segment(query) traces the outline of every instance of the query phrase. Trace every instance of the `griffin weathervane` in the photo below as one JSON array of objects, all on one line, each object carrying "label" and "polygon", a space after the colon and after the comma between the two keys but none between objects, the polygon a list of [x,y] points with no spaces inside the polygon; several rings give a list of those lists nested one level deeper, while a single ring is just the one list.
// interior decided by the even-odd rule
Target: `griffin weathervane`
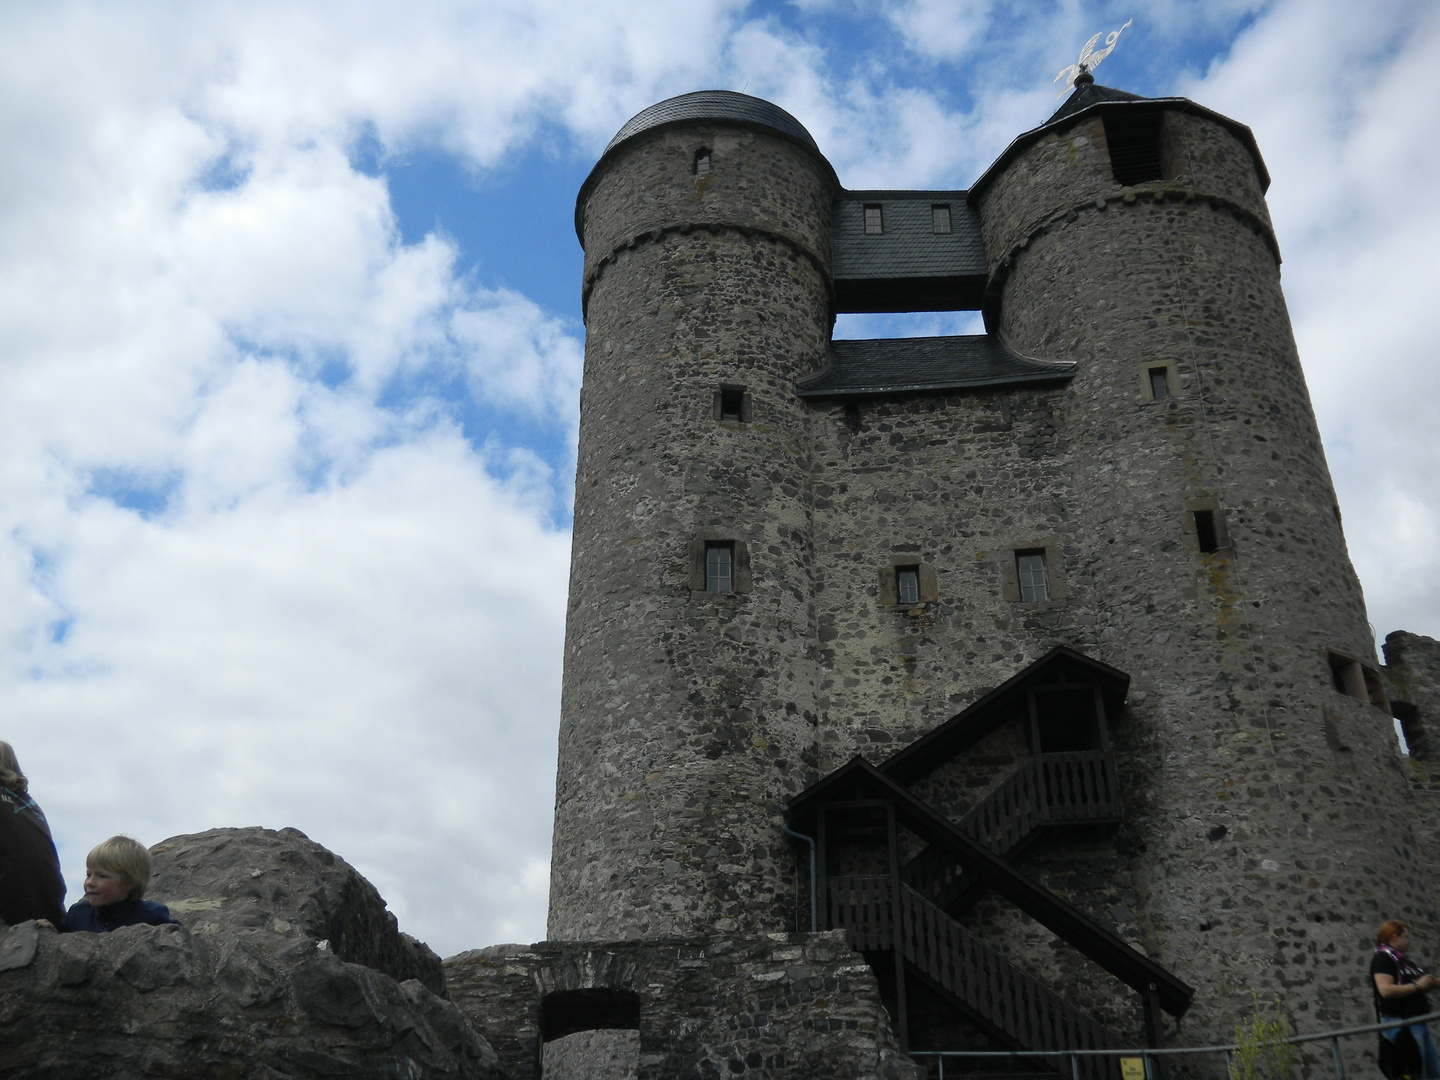
[{"label": "griffin weathervane", "polygon": [[1105,48],[1095,52],[1095,47],[1101,36],[1099,32],[1089,39],[1082,49],[1077,63],[1066,67],[1060,70],[1053,81],[1065,80],[1065,85],[1057,100],[1069,93],[1078,77],[1083,74],[1092,73],[1095,67],[1112,52],[1121,33],[1132,24],[1133,19],[1128,21],[1121,27],[1105,36]]}]

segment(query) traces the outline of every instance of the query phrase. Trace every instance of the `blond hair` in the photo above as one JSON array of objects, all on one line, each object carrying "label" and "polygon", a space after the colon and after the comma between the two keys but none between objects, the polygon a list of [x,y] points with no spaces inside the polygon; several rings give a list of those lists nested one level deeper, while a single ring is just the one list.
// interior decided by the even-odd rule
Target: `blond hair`
[{"label": "blond hair", "polygon": [[0,785],[5,787],[18,794],[26,794],[28,789],[28,780],[20,768],[13,747],[7,742],[0,739]]},{"label": "blond hair", "polygon": [[148,849],[138,841],[128,836],[116,835],[95,846],[86,857],[86,869],[98,869],[117,874],[130,890],[129,899],[137,900],[142,898],[150,879],[152,863]]}]

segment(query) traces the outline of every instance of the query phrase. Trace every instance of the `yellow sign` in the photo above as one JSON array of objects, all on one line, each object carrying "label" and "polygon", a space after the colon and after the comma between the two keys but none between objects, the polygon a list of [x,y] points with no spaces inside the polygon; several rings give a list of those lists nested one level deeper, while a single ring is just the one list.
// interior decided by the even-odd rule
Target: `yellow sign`
[{"label": "yellow sign", "polygon": [[1146,1074],[1144,1058],[1139,1057],[1121,1057],[1119,1061],[1122,1080],[1145,1080]]}]

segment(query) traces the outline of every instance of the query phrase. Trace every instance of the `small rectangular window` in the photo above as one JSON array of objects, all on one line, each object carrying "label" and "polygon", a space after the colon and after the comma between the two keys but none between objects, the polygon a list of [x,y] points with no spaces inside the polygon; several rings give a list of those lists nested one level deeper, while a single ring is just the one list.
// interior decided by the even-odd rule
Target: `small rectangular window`
[{"label": "small rectangular window", "polygon": [[1219,550],[1220,545],[1215,518],[1215,510],[1193,510],[1193,515],[1199,549],[1203,553],[1212,553]]},{"label": "small rectangular window", "polygon": [[864,209],[864,230],[866,235],[878,235],[883,233],[883,218],[881,204],[865,204]]},{"label": "small rectangular window", "polygon": [[1016,551],[1016,565],[1021,602],[1045,601],[1049,599],[1049,592],[1046,574],[1044,549],[1038,549]]},{"label": "small rectangular window", "polygon": [[720,389],[720,420],[739,421],[744,418],[744,404],[745,390],[744,386],[728,385],[723,385]]},{"label": "small rectangular window", "polygon": [[1170,397],[1168,374],[1166,366],[1148,368],[1148,377],[1152,400],[1162,400]]},{"label": "small rectangular window", "polygon": [[1389,713],[1389,709],[1383,682],[1378,672],[1369,666],[1342,654],[1330,652],[1327,656],[1333,687],[1339,693],[1373,705]]},{"label": "small rectangular window", "polygon": [[932,231],[936,234],[948,234],[952,232],[951,213],[949,204],[934,204],[932,208]]},{"label": "small rectangular window", "polygon": [[901,604],[916,604],[920,602],[919,579],[919,566],[901,566],[896,568],[896,582],[897,602]]},{"label": "small rectangular window", "polygon": [[696,151],[694,161],[694,173],[698,176],[708,175],[711,168],[711,152],[707,149],[703,148]]},{"label": "small rectangular window", "polygon": [[733,591],[733,563],[734,545],[729,542],[708,542],[706,546],[706,569],[705,573],[706,591],[716,593],[729,593]]}]

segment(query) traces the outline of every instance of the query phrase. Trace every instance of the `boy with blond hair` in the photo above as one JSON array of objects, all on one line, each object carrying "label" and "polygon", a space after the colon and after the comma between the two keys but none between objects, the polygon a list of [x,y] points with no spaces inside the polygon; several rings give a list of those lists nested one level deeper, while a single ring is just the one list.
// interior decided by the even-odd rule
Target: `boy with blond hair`
[{"label": "boy with blond hair", "polygon": [[87,856],[84,886],[85,899],[72,906],[66,916],[64,931],[108,932],[123,926],[146,924],[155,925],[175,922],[165,905],[142,899],[151,875],[151,857],[147,847],[124,835],[112,837],[93,848]]}]

